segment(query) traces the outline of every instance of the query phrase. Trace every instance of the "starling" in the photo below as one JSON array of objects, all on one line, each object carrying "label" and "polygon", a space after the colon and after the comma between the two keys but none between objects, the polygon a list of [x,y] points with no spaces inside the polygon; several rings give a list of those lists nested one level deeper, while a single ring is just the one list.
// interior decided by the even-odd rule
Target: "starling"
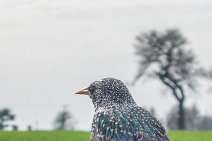
[{"label": "starling", "polygon": [[132,97],[129,91],[123,82],[117,79],[111,78],[104,78],[94,82],[90,84],[90,86],[79,91],[75,94],[81,94],[88,95],[92,100],[95,109],[95,113],[93,119],[91,134],[91,141],[169,141],[164,128],[161,124],[158,119],[157,119],[146,110],[138,106]]}]

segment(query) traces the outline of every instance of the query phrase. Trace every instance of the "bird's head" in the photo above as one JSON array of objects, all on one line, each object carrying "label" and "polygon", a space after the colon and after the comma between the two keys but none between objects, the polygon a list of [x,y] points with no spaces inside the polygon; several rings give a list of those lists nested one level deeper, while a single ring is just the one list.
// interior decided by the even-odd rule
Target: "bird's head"
[{"label": "bird's head", "polygon": [[80,90],[81,91],[76,92],[76,94],[80,94],[87,95],[91,98],[93,103],[96,108],[100,107],[111,106],[128,104],[132,104],[134,105],[135,103],[129,91],[123,82],[117,79],[111,78],[103,78],[103,79],[95,81],[85,88]]}]

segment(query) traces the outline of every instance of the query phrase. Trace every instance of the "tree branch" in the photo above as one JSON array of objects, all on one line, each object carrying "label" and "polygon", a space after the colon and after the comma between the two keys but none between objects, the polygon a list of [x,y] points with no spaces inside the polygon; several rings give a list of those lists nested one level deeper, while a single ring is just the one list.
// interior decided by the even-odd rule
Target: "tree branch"
[{"label": "tree branch", "polygon": [[172,90],[173,94],[178,101],[180,101],[180,99],[178,95],[177,96],[176,88],[171,85],[167,82],[166,81],[164,76],[160,74],[158,74],[160,80]]}]

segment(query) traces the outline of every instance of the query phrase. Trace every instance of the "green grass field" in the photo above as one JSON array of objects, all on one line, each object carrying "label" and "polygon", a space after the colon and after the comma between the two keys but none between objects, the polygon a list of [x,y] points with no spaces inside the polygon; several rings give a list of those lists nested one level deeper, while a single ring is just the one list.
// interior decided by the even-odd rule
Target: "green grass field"
[{"label": "green grass field", "polygon": [[[42,131],[22,132],[12,132],[0,131],[0,141],[89,141],[89,136],[91,135],[87,132],[79,132],[59,131]],[[169,135],[171,141],[212,141],[212,131],[170,131],[168,135]]]}]

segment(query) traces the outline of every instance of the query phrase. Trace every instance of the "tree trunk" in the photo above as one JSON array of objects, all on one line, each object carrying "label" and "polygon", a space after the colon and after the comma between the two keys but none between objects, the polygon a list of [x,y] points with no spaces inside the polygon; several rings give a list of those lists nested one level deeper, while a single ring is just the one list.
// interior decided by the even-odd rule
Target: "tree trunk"
[{"label": "tree trunk", "polygon": [[184,102],[184,99],[181,99],[177,102],[179,102],[179,112],[178,110],[179,113],[178,126],[179,129],[185,129],[185,123],[184,110],[184,104],[183,106]]},{"label": "tree trunk", "polygon": [[178,122],[178,129],[185,129],[185,123],[184,118],[185,120],[184,111],[184,101],[185,97],[183,87],[181,86],[175,81],[169,77],[168,78],[167,74],[163,75],[164,74],[157,74],[162,82],[172,90],[172,93],[174,97],[175,97],[178,102],[179,106],[178,117],[179,115]]}]

